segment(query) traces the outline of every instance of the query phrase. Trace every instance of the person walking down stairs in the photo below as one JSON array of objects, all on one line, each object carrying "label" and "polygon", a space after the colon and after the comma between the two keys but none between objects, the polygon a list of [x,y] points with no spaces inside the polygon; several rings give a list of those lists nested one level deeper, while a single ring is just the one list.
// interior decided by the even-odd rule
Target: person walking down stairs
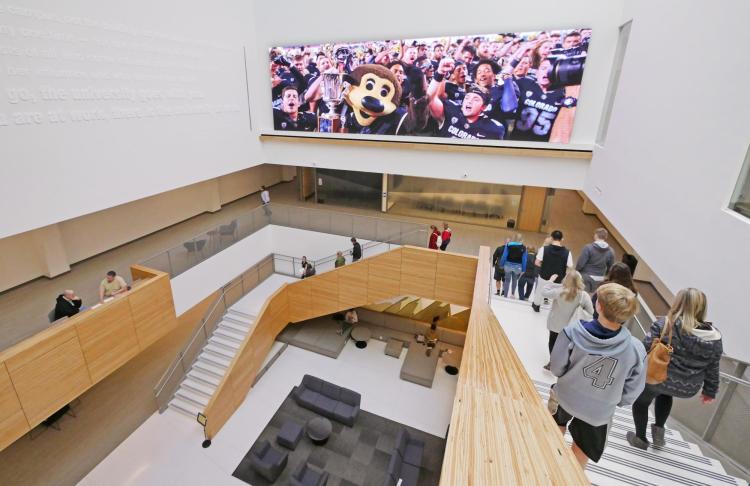
[{"label": "person walking down stairs", "polygon": [[[539,273],[536,288],[532,305],[532,309],[536,312],[540,312],[540,308],[543,298],[542,291],[548,282],[553,281],[559,284],[565,276],[568,269],[573,267],[573,261],[572,252],[562,244],[563,238],[563,233],[557,229],[551,232],[551,243],[538,250],[535,263],[539,268]],[[551,275],[556,275],[556,280],[551,280]]]},{"label": "person walking down stairs", "polygon": [[662,448],[665,444],[665,424],[670,413],[674,397],[681,398],[689,398],[697,394],[702,388],[701,400],[703,404],[710,404],[715,400],[719,386],[719,365],[723,350],[721,333],[709,322],[705,321],[707,306],[706,295],[701,291],[694,288],[680,290],[666,317],[660,319],[653,323],[649,333],[644,340],[644,346],[648,352],[656,339],[672,346],[673,351],[667,369],[667,377],[664,382],[656,384],[648,384],[632,406],[635,432],[629,431],[626,435],[627,440],[631,446],[646,450],[650,444],[646,436],[649,405],[655,401],[655,422],[651,427],[653,445]]}]

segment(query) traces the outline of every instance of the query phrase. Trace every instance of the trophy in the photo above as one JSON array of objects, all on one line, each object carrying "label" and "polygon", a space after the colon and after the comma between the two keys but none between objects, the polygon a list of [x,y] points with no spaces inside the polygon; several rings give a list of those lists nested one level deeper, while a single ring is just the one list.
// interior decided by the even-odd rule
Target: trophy
[{"label": "trophy", "polygon": [[343,100],[342,85],[342,75],[338,73],[322,73],[322,87],[323,91],[322,98],[328,108],[328,112],[320,115],[318,122],[318,131],[325,133],[337,133],[341,131],[341,122],[340,115],[336,112],[337,108]]}]

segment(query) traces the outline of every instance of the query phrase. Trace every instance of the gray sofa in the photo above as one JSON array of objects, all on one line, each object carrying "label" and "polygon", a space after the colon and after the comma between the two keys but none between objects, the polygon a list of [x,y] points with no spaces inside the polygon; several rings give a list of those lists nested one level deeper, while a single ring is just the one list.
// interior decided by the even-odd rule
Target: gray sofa
[{"label": "gray sofa", "polygon": [[288,454],[277,450],[271,446],[267,440],[258,441],[251,449],[250,454],[250,465],[253,470],[261,476],[270,482],[275,482],[287,464],[288,458]]},{"label": "gray sofa", "polygon": [[424,447],[424,443],[417,439],[412,438],[406,429],[401,428],[396,438],[396,446],[391,455],[387,472],[388,474],[384,483],[387,486],[394,486],[399,484],[399,480],[401,480],[400,486],[416,486],[418,482]]},{"label": "gray sofa", "polygon": [[351,390],[343,388],[310,375],[304,375],[301,384],[295,387],[292,393],[292,397],[298,405],[311,410],[321,415],[351,427],[354,423],[360,411],[361,394]]},{"label": "gray sofa", "polygon": [[300,463],[300,465],[290,478],[290,484],[293,486],[325,486],[329,477],[329,473],[321,470],[312,466],[306,462]]}]

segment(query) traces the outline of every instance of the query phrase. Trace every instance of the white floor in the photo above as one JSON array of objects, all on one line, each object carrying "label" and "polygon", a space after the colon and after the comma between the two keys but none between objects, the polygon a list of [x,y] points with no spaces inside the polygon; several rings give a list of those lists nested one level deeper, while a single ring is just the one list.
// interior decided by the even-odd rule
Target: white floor
[{"label": "white floor", "polygon": [[458,377],[444,373],[442,362],[438,367],[433,387],[427,388],[399,379],[399,372],[407,351],[398,360],[384,355],[385,342],[371,340],[367,348],[360,350],[349,341],[337,360],[289,346],[281,355],[251,391],[243,404],[214,439],[211,448],[201,449],[201,427],[186,417],[170,410],[152,416],[78,484],[85,486],[133,485],[165,485],[246,484],[230,476],[294,385],[298,384],[306,372],[362,393],[361,409],[442,437],[446,436]]}]

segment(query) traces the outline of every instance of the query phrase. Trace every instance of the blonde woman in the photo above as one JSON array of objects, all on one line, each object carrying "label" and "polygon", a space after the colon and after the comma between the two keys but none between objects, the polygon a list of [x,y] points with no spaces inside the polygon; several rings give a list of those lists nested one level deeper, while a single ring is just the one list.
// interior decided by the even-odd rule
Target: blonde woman
[{"label": "blonde woman", "polygon": [[648,410],[651,403],[655,401],[655,422],[651,427],[653,445],[662,447],[665,445],[664,434],[664,426],[672,407],[673,397],[682,398],[689,398],[695,395],[702,389],[701,402],[708,405],[714,401],[719,387],[719,363],[723,350],[721,333],[710,323],[706,321],[707,301],[704,293],[694,287],[679,291],[666,317],[660,319],[653,323],[649,334],[644,340],[646,351],[650,350],[654,338],[660,338],[666,344],[669,340],[670,329],[672,333],[671,345],[674,349],[667,371],[667,378],[665,382],[655,385],[647,385],[632,407],[636,431],[627,433],[627,439],[631,446],[646,450],[649,444],[646,435],[648,419]]},{"label": "blonde woman", "polygon": [[[553,300],[552,306],[547,319],[547,327],[549,331],[548,347],[551,354],[559,333],[575,319],[579,319],[579,308],[587,313],[586,317],[590,316],[594,310],[591,298],[585,290],[585,286],[581,274],[576,271],[568,271],[561,284],[553,283],[558,275],[553,275],[541,291],[543,297]],[[549,371],[550,365],[549,363],[543,367]]]}]

